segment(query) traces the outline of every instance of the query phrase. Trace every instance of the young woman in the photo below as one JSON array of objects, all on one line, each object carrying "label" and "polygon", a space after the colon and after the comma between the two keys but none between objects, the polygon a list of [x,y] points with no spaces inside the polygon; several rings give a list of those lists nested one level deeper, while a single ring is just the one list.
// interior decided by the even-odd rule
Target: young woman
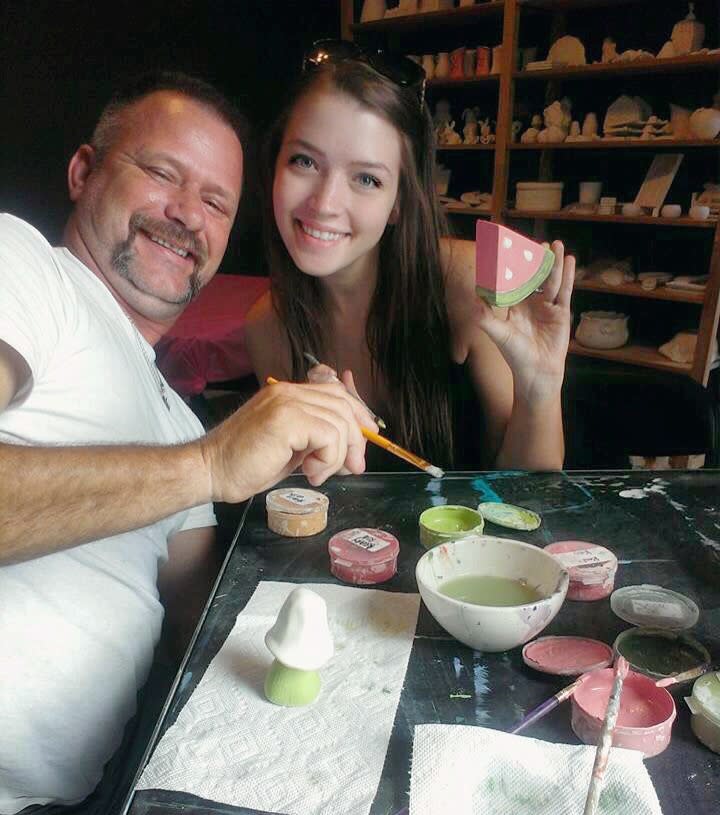
[{"label": "young woman", "polygon": [[[564,449],[560,397],[571,322],[570,305],[575,259],[565,258],[561,242],[552,245],[557,261],[542,290],[505,312],[495,311],[475,295],[475,243],[448,240],[433,184],[434,155],[432,122],[424,100],[424,76],[414,62],[361,51],[349,43],[325,42],[308,59],[293,96],[271,134],[266,166],[274,171],[266,236],[272,291],[252,308],[247,327],[248,348],[259,382],[269,376],[301,380],[309,374],[303,352],[309,352],[328,365],[309,372],[312,380],[336,372],[387,422],[387,436],[443,468],[467,469],[496,468],[561,469]],[[368,449],[368,469],[397,468],[397,460],[372,461],[375,450]]]}]

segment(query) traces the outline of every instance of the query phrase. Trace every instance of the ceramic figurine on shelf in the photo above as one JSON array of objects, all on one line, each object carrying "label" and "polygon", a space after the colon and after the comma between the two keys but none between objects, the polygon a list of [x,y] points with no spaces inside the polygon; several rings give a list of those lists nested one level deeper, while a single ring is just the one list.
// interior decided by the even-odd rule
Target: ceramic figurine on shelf
[{"label": "ceramic figurine on shelf", "polygon": [[583,136],[581,131],[581,127],[579,121],[573,120],[571,124],[569,133],[565,141],[572,142],[576,142],[586,140]]},{"label": "ceramic figurine on shelf", "polygon": [[657,54],[657,58],[660,59],[672,58],[678,56],[675,51],[674,45],[672,41],[668,39]]},{"label": "ceramic figurine on shelf", "polygon": [[320,677],[318,671],[333,656],[334,646],[327,619],[327,610],[325,600],[310,589],[300,586],[290,593],[284,603],[273,626],[267,632],[264,643],[275,658],[265,680],[265,695],[269,701],[280,706],[293,707],[305,706],[313,702],[320,692]]},{"label": "ceramic figurine on shelf", "polygon": [[531,121],[531,126],[521,135],[521,143],[525,144],[536,143],[538,140],[538,136],[542,127],[543,123],[542,117],[538,114],[533,114]]},{"label": "ceramic figurine on shelf", "polygon": [[689,9],[687,16],[673,27],[671,38],[675,56],[680,56],[699,50],[703,44],[705,33],[705,25],[697,20],[694,13],[695,2],[688,3]]},{"label": "ceramic figurine on shelf", "polygon": [[438,144],[447,146],[452,145],[456,145],[462,143],[462,137],[455,129],[455,122],[454,120],[446,124],[439,130],[437,140]]},{"label": "ceramic figurine on shelf", "polygon": [[480,139],[478,128],[478,120],[477,118],[478,108],[466,108],[463,112],[462,117],[464,122],[463,131],[463,143],[470,145],[479,143]]},{"label": "ceramic figurine on shelf", "polygon": [[491,129],[490,120],[487,118],[480,122],[480,142],[483,144],[491,144],[495,142],[495,137],[492,133]]},{"label": "ceramic figurine on shelf", "polygon": [[593,111],[585,115],[581,133],[584,139],[590,140],[599,138],[598,129],[598,120],[596,115]]},{"label": "ceramic figurine on shelf", "polygon": [[695,138],[707,140],[713,140],[720,132],[720,111],[715,108],[699,108],[692,113],[689,119],[689,125],[691,133]]},{"label": "ceramic figurine on shelf", "polygon": [[615,41],[611,37],[607,37],[603,40],[601,63],[611,63],[615,61],[618,55]]},{"label": "ceramic figurine on shelf", "polygon": [[538,135],[537,141],[541,143],[559,143],[565,141],[569,133],[571,121],[571,102],[566,96],[562,100],[554,102],[544,109],[544,121],[545,127]]},{"label": "ceramic figurine on shelf", "polygon": [[669,106],[671,111],[670,122],[670,128],[675,139],[686,139],[690,134],[690,119],[691,111],[686,108],[671,103]]},{"label": "ceramic figurine on shelf", "polygon": [[553,65],[564,65],[573,66],[586,64],[586,56],[584,44],[576,37],[567,35],[560,38],[553,43],[549,50],[548,59]]}]

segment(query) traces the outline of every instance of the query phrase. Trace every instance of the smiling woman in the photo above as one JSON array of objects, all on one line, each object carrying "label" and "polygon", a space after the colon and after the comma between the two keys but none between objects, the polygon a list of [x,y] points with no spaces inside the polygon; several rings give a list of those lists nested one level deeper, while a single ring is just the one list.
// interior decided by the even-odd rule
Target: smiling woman
[{"label": "smiling woman", "polygon": [[[329,376],[325,366],[307,372],[304,355],[310,352],[340,374],[344,384],[386,419],[391,438],[444,468],[480,468],[504,466],[552,469],[562,466],[560,391],[569,335],[573,260],[564,261],[561,243],[554,246],[556,261],[544,291],[513,307],[507,320],[475,297],[475,247],[471,242],[449,242],[433,184],[434,144],[432,121],[423,100],[419,66],[405,59],[366,53],[353,46],[322,43],[314,49],[282,115],[271,132],[264,165],[273,175],[267,179],[266,234],[272,291],[249,314],[246,334],[249,352],[259,381],[271,376],[298,379]],[[395,468],[398,462],[375,459],[373,449],[367,466],[373,469]]]}]

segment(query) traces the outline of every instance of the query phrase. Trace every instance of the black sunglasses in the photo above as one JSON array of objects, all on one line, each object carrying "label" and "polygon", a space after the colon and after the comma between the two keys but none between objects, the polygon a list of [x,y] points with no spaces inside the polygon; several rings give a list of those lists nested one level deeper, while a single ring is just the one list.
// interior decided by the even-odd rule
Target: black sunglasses
[{"label": "black sunglasses", "polygon": [[319,68],[329,63],[353,60],[366,63],[378,73],[402,87],[416,89],[421,109],[424,103],[426,76],[422,67],[408,57],[379,50],[364,49],[352,41],[332,39],[322,39],[314,42],[309,52],[303,58],[303,72]]}]

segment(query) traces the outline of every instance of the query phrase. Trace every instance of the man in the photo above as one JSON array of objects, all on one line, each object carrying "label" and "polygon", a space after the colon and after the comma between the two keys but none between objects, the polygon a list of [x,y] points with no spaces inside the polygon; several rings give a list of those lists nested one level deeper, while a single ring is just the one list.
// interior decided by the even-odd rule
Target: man
[{"label": "man", "polygon": [[364,469],[364,442],[357,423],[370,420],[338,385],[275,385],[264,390],[208,435],[156,370],[152,346],[214,274],[223,256],[241,193],[243,156],[236,115],[213,88],[185,76],[165,74],[138,83],[104,109],[91,143],[80,147],[69,162],[68,185],[73,207],[61,248],[53,249],[29,224],[7,215],[0,216],[0,642],[3,670],[0,697],[0,813],[14,813],[34,804],[80,802],[94,789],[134,710],[136,693],[146,678],[164,615],[156,584],[158,579],[186,616],[189,599],[212,573],[212,501],[242,501],[300,467],[314,486],[344,466],[356,473]]}]

